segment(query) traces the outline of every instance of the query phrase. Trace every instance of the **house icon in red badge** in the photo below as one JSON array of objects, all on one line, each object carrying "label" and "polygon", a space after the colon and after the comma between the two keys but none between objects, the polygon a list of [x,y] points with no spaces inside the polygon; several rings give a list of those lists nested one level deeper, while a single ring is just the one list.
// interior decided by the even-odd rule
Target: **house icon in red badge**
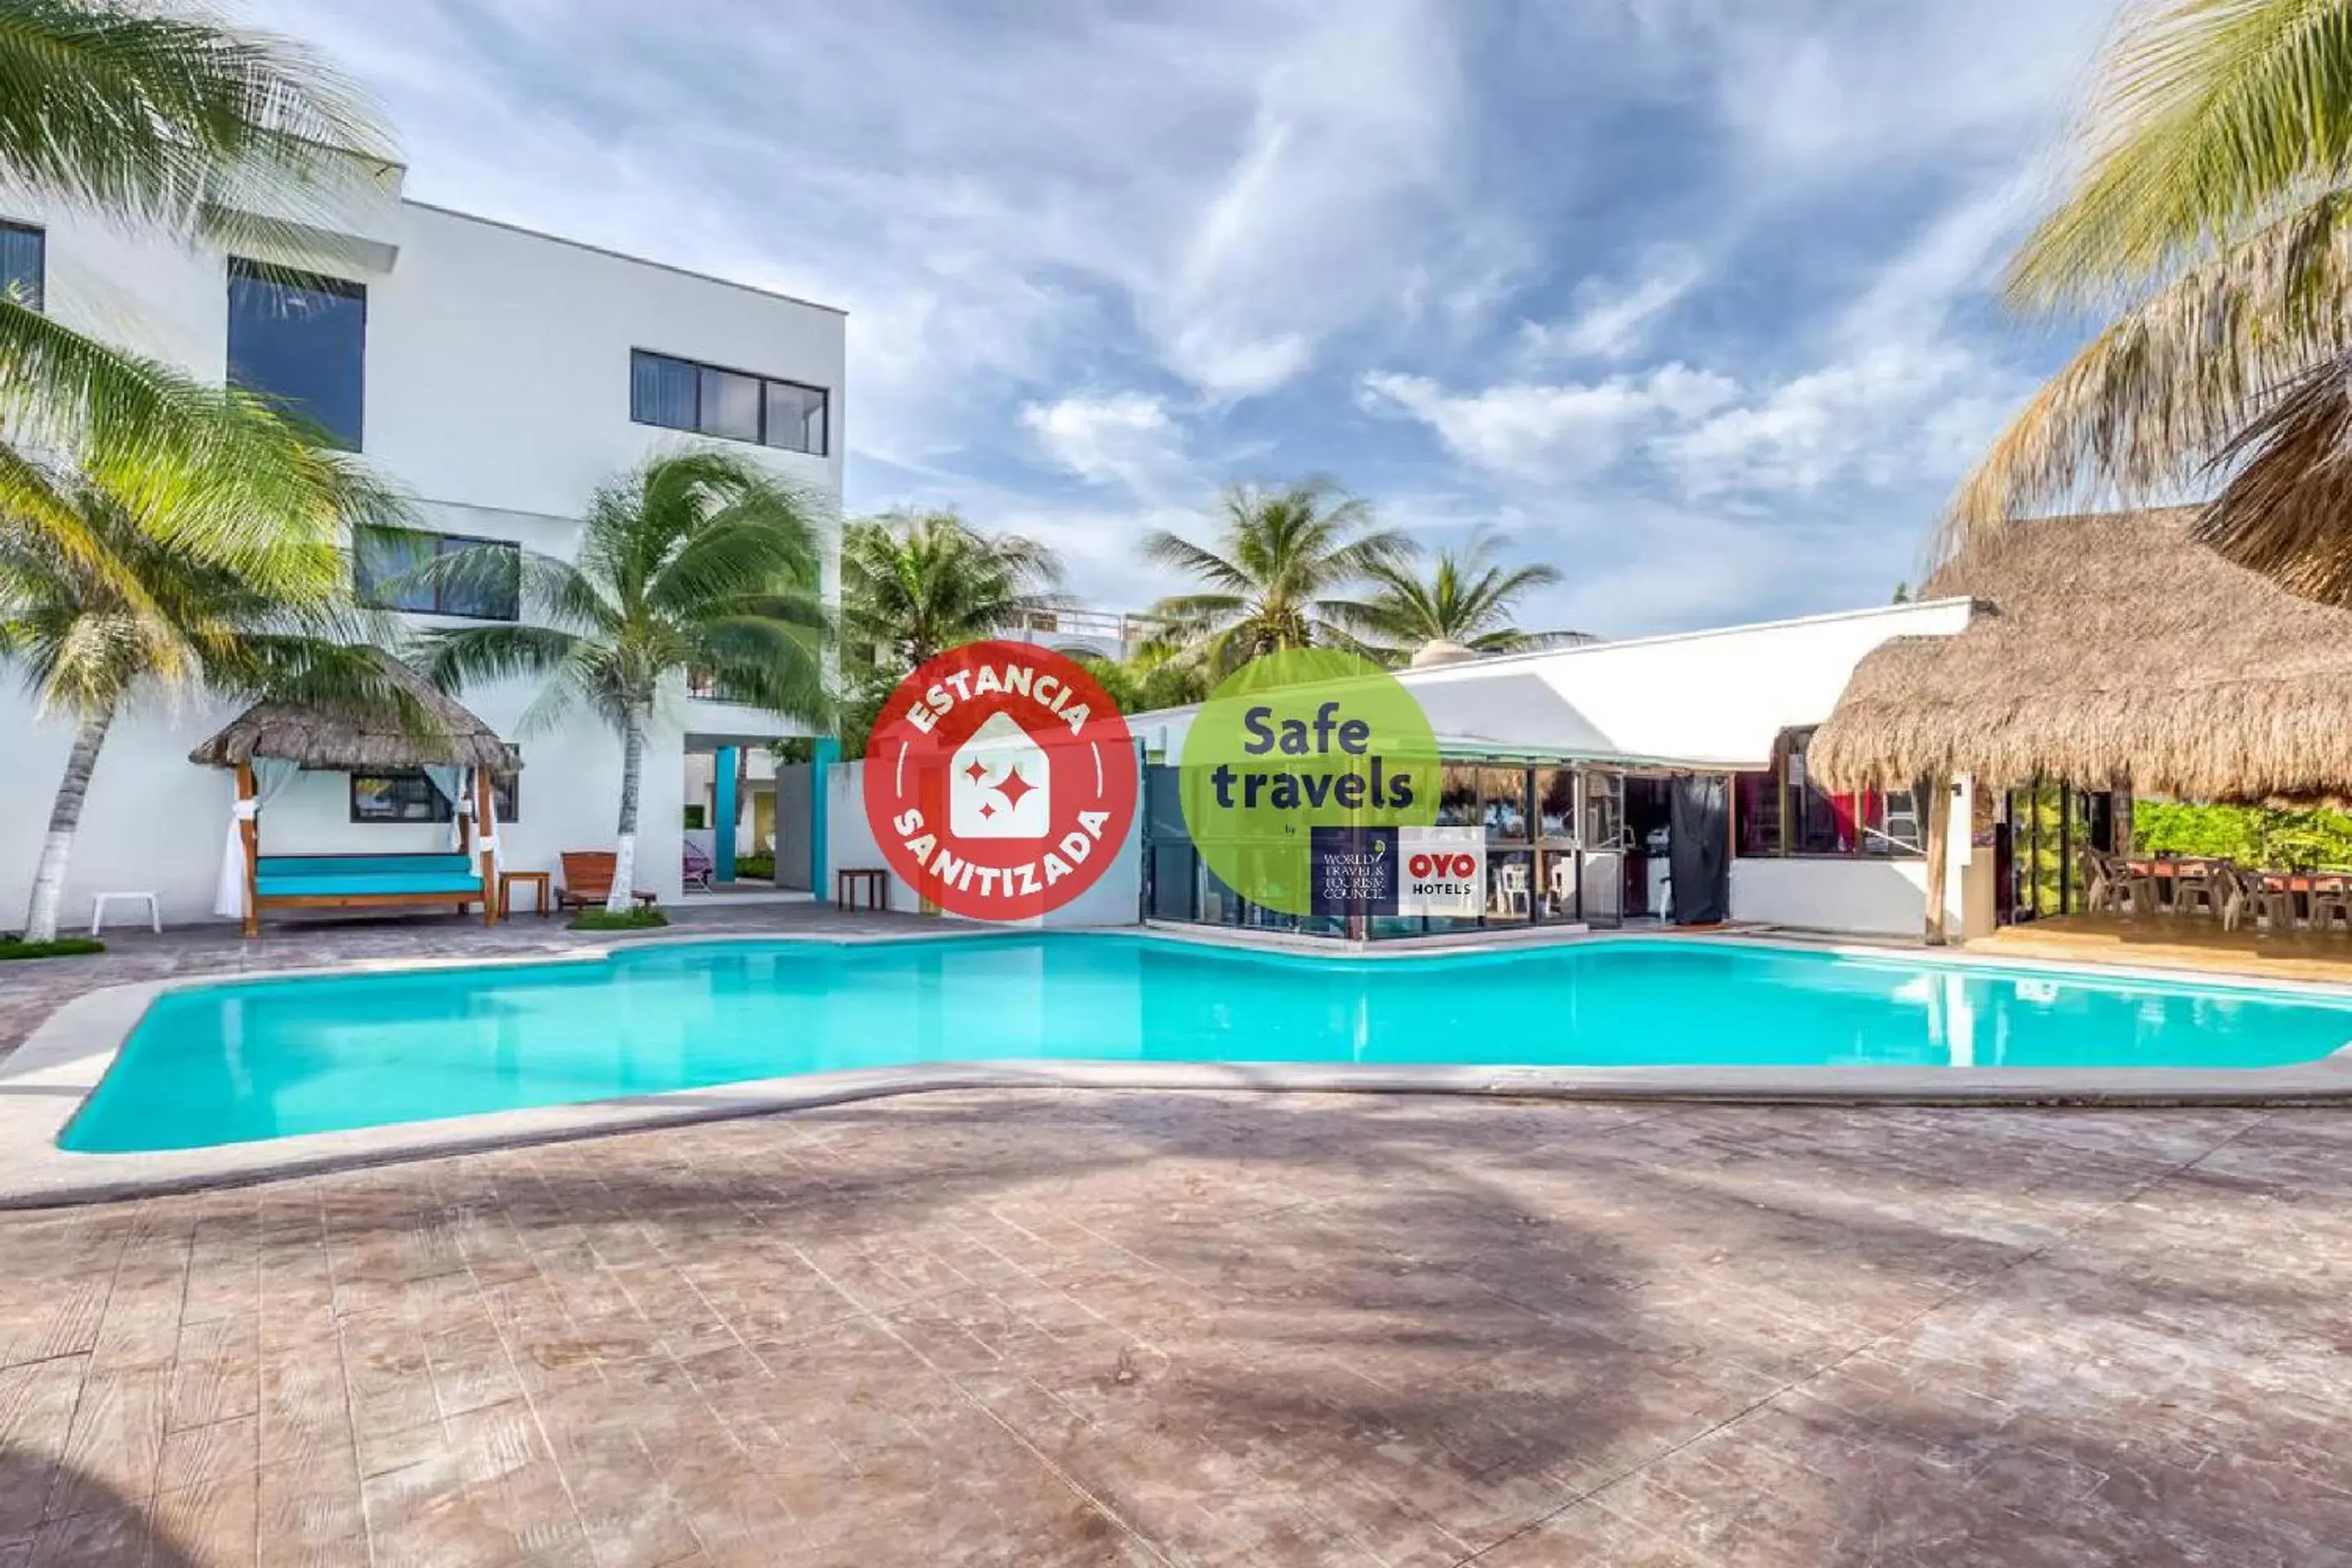
[{"label": "house icon in red badge", "polygon": [[950,833],[961,839],[1043,839],[1051,830],[1049,763],[1045,750],[1006,711],[991,714],[953,753],[950,764]]}]

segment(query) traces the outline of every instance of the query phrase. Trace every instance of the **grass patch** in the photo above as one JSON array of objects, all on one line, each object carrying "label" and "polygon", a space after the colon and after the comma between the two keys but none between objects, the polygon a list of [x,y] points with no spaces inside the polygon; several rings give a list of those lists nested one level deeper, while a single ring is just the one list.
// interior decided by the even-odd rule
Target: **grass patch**
[{"label": "grass patch", "polygon": [[670,925],[668,915],[657,907],[639,905],[619,915],[601,907],[583,910],[569,922],[568,930],[588,931],[622,931],[656,929]]},{"label": "grass patch", "polygon": [[63,938],[45,942],[26,942],[16,936],[0,936],[0,961],[94,954],[106,951],[104,942],[96,939],[77,937]]}]

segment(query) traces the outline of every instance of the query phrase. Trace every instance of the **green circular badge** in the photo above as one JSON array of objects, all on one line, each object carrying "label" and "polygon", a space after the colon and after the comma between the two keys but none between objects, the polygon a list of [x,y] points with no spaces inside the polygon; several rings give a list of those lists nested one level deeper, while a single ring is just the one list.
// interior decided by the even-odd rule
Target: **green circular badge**
[{"label": "green circular badge", "polygon": [[1441,761],[1436,739],[1419,703],[1393,676],[1364,658],[1332,648],[1277,652],[1246,665],[1217,688],[1189,727],[1181,753],[1180,795],[1187,829],[1205,864],[1223,883],[1257,905],[1297,915],[1377,912],[1385,906],[1375,885],[1383,872],[1393,889],[1395,829],[1426,827],[1436,820]]}]

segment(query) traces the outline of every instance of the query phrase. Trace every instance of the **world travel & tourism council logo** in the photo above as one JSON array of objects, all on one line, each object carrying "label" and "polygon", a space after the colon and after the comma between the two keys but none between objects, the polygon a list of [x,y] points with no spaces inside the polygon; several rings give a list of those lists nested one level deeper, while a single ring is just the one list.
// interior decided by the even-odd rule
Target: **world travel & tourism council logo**
[{"label": "world travel & tourism council logo", "polygon": [[1083,667],[1065,656],[1031,645],[991,640],[953,649],[929,661],[899,683],[876,719],[865,760],[863,788],[867,822],[890,868],[930,904],[972,919],[1024,920],[1064,906],[1097,882],[1133,827],[1139,787],[1132,737],[1114,701]]},{"label": "world travel & tourism council logo", "polygon": [[1441,750],[1420,704],[1394,677],[1368,659],[1337,649],[1311,648],[1275,653],[1250,663],[1221,684],[1192,721],[1182,744],[1179,784],[1187,831],[1207,868],[1220,881],[1260,907],[1299,916],[1476,916],[1482,908],[1485,879],[1483,830],[1434,826],[1440,801]]}]

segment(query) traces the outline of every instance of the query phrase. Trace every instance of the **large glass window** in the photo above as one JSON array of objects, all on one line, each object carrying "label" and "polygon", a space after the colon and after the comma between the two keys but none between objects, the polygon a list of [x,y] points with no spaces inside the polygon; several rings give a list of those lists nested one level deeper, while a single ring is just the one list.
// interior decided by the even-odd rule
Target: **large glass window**
[{"label": "large glass window", "polygon": [[1479,770],[1482,816],[1488,841],[1524,843],[1529,839],[1528,803],[1529,773],[1521,768],[1486,768]]},{"label": "large glass window", "polygon": [[1535,776],[1538,834],[1544,840],[1572,841],[1576,836],[1574,807],[1575,773],[1570,769],[1541,770]]},{"label": "large glass window", "polygon": [[231,384],[256,393],[311,425],[328,444],[355,451],[362,445],[366,294],[361,284],[232,259],[229,271],[228,380]]},{"label": "large glass window", "polygon": [[1475,826],[1482,821],[1479,788],[1479,770],[1467,765],[1447,764],[1442,769],[1440,796],[1434,825],[1444,826]]},{"label": "large glass window", "polygon": [[1771,772],[1738,773],[1734,777],[1734,803],[1739,855],[1751,858],[1779,856],[1782,849],[1782,814],[1780,776]]},{"label": "large glass window", "polygon": [[632,351],[630,417],[636,422],[817,455],[826,452],[828,395],[824,390],[640,350]]},{"label": "large glass window", "polygon": [[354,593],[362,603],[376,607],[478,619],[512,621],[520,618],[520,552],[515,542],[401,529],[380,528],[362,531],[353,542]]},{"label": "large glass window", "polygon": [[40,227],[8,222],[0,222],[0,293],[19,304],[36,310],[45,309],[45,284],[46,235]]},{"label": "large glass window", "polygon": [[1808,756],[1811,732],[1793,735],[1785,747],[1780,774],[1738,774],[1739,853],[1744,856],[1796,855],[1801,856],[1915,857],[1924,854],[1924,790],[1917,788],[1834,793],[1823,788],[1811,777]]}]

